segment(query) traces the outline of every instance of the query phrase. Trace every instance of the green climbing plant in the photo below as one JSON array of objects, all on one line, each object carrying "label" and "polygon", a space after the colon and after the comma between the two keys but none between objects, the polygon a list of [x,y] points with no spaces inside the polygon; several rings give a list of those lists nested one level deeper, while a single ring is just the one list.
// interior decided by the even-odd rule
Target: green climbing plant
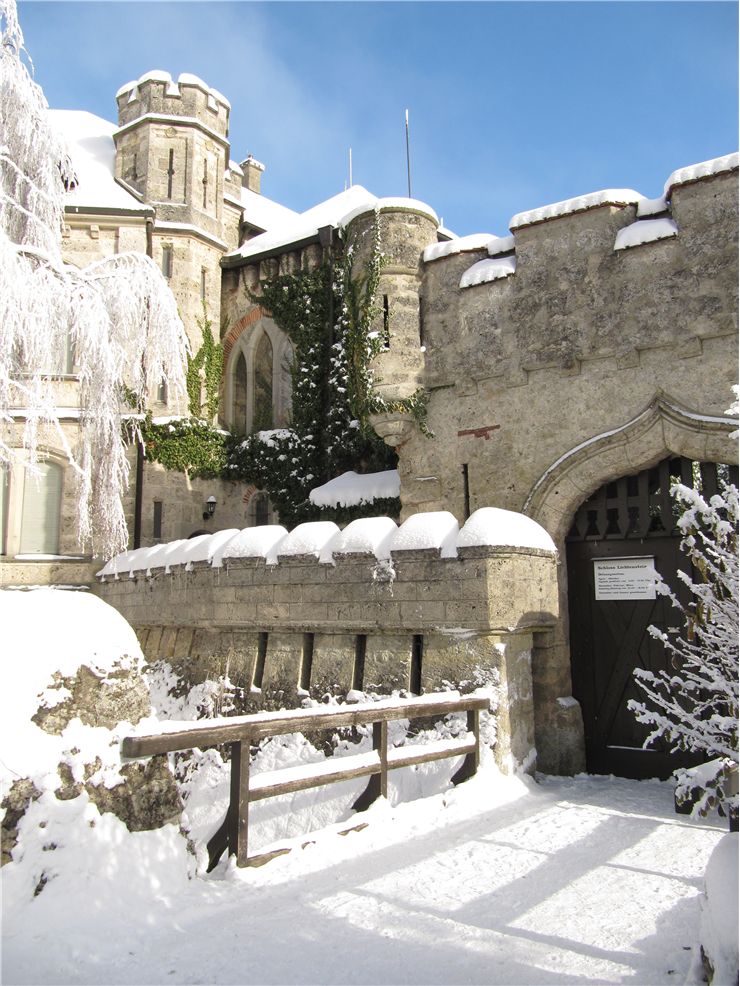
[{"label": "green climbing plant", "polygon": [[188,359],[186,382],[190,414],[194,418],[212,421],[218,413],[221,383],[224,361],[224,350],[222,344],[215,341],[212,330],[212,321],[208,316],[207,308],[204,301],[202,317],[198,319],[203,341],[197,353]]}]

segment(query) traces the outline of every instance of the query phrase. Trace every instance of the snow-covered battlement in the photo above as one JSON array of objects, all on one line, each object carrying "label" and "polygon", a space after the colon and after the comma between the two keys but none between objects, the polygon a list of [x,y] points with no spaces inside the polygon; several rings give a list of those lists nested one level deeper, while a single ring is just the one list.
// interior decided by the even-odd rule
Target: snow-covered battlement
[{"label": "snow-covered battlement", "polygon": [[351,555],[373,555],[377,561],[393,561],[407,551],[434,550],[441,559],[458,557],[459,549],[488,547],[492,548],[543,551],[555,555],[556,548],[549,534],[531,518],[511,511],[491,507],[478,509],[461,527],[449,511],[415,513],[399,526],[388,517],[363,518],[353,521],[343,530],[330,521],[307,522],[299,525],[290,533],[280,525],[225,530],[188,539],[127,551],[113,557],[97,574],[102,580],[161,574],[169,575],[179,570],[191,572],[198,561],[215,568],[220,568],[238,559],[259,559],[269,567],[294,556],[314,557],[320,564],[336,565],[338,559]]},{"label": "snow-covered battlement", "polygon": [[646,221],[634,223],[619,232],[614,245],[614,251],[677,236],[680,229],[670,214],[672,195],[677,188],[738,169],[738,154],[734,153],[678,169],[671,174],[665,183],[662,196],[650,199],[633,189],[606,189],[578,196],[515,214],[508,223],[513,235],[495,236],[489,233],[478,233],[434,243],[425,248],[422,259],[425,264],[466,253],[486,251],[488,257],[477,261],[461,273],[458,288],[465,288],[509,277],[516,272],[516,236],[521,230],[605,206],[620,208],[633,207],[635,219]]},{"label": "snow-covered battlement", "polygon": [[214,103],[220,103],[229,109],[231,105],[229,101],[222,93],[210,86],[197,76],[190,73],[181,73],[175,81],[169,72],[158,70],[153,70],[144,74],[137,80],[131,81],[120,87],[116,94],[116,100],[125,95],[130,103],[139,98],[140,90],[148,84],[153,83],[163,83],[166,88],[166,95],[170,97],[180,97],[182,93],[182,87],[195,87],[202,91]]},{"label": "snow-covered battlement", "polygon": [[168,71],[153,70],[123,85],[116,94],[119,119],[119,133],[138,124],[146,122],[169,123],[174,126],[180,125],[199,126],[206,129],[217,140],[226,142],[230,109],[230,103],[223,94],[193,74],[181,73],[175,81]]},{"label": "snow-covered battlement", "polygon": [[498,683],[507,705],[497,734],[497,755],[502,763],[526,761],[534,745],[531,661],[534,635],[551,629],[558,617],[557,554],[548,533],[530,518],[504,510],[483,507],[461,526],[449,511],[418,512],[399,525],[385,516],[351,522],[342,532],[330,522],[303,523],[290,532],[277,525],[227,531],[124,553],[103,568],[94,591],[123,614],[136,631],[148,660],[170,659],[192,683],[223,673],[242,683],[251,709],[291,708],[310,698],[407,689],[417,694],[451,686],[467,690],[485,682]]},{"label": "snow-covered battlement", "polygon": [[279,525],[228,531],[126,552],[110,560],[98,574],[101,580],[95,590],[137,626],[176,626],[236,625],[256,631],[356,633],[372,629],[383,633],[465,632],[526,631],[552,624],[557,614],[556,549],[547,532],[530,518],[505,510],[487,507],[477,511],[461,526],[449,511],[414,514],[399,526],[388,517],[357,520],[341,531],[331,522],[305,523],[288,532]]}]

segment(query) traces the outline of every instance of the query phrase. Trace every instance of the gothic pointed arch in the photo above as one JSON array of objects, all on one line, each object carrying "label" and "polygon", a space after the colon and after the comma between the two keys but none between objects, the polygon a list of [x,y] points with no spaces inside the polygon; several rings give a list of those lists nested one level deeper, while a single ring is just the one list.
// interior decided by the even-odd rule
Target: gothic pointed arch
[{"label": "gothic pointed arch", "polygon": [[291,401],[290,367],[292,356],[290,341],[262,308],[255,308],[251,314],[239,320],[226,337],[225,391],[225,406],[227,422],[239,435],[289,425]]},{"label": "gothic pointed arch", "polygon": [[661,392],[635,417],[614,429],[594,436],[569,450],[552,463],[532,487],[522,510],[544,526],[556,541],[563,539],[569,530],[575,512],[588,496],[605,483],[624,475],[628,475],[652,466],[668,456],[675,455],[698,461],[737,462],[737,446],[728,437],[738,424],[728,417],[704,414],[684,407],[676,400]]}]

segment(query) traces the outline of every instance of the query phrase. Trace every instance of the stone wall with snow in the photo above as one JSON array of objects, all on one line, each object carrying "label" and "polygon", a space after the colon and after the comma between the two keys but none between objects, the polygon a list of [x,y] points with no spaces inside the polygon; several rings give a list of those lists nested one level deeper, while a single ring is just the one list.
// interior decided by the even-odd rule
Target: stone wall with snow
[{"label": "stone wall with snow", "polygon": [[342,531],[328,522],[302,524],[290,533],[275,527],[245,529],[226,539],[215,535],[196,544],[188,541],[125,553],[103,567],[96,591],[134,626],[149,660],[167,659],[193,682],[224,673],[251,698],[253,709],[299,705],[301,697],[345,696],[349,691],[436,690],[450,684],[465,690],[495,678],[499,688],[499,734],[497,754],[502,767],[527,762],[534,747],[534,713],[530,662],[536,636],[552,628],[558,614],[555,546],[545,531],[527,517],[489,508],[475,513],[460,530],[454,515],[444,511],[415,515],[399,527],[387,517],[355,521]]},{"label": "stone wall with snow", "polygon": [[[512,239],[465,237],[453,248],[444,243],[425,252],[421,286],[424,353],[430,439],[409,420],[397,422],[402,519],[417,511],[448,510],[459,515],[488,503],[529,514],[546,528],[561,548],[578,508],[602,483],[638,473],[672,454],[713,462],[737,462],[737,444],[727,441],[734,423],[725,417],[738,366],[738,158],[731,156],[673,174],[659,199],[649,200],[623,189],[588,195],[514,217]],[[557,698],[568,692],[571,673],[567,619],[536,647],[533,666],[541,770],[562,770],[567,762],[576,770],[577,751],[568,750]],[[567,569],[559,568],[561,612],[568,612]],[[487,279],[506,260],[506,276]],[[389,353],[401,367],[404,353]]]}]

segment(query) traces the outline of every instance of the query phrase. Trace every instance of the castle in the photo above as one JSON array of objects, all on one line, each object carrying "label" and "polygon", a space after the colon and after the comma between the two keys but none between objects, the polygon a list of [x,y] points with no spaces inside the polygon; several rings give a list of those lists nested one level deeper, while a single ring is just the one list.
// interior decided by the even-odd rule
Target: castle
[{"label": "castle", "polygon": [[[372,424],[398,454],[403,519],[422,511],[449,511],[462,522],[479,507],[494,506],[525,513],[549,532],[560,554],[555,581],[560,616],[520,623],[531,632],[532,731],[543,769],[570,771],[583,765],[582,715],[597,767],[621,770],[610,751],[630,748],[624,717],[625,681],[637,655],[648,666],[659,658],[644,629],[666,615],[625,575],[610,603],[596,583],[612,562],[637,557],[668,576],[680,562],[668,490],[672,478],[701,474],[706,491],[738,460],[726,414],[737,373],[737,154],[679,169],[667,178],[664,195],[651,201],[630,188],[596,192],[513,216],[510,236],[454,236],[441,228],[435,210],[415,199],[379,199],[357,185],[299,215],[260,195],[262,165],[250,156],[238,166],[230,159],[228,99],[194,76],[152,72],[118,90],[116,126],[86,113],[55,113],[56,122],[70,137],[79,183],[68,195],[64,236],[66,259],[78,265],[123,249],[142,250],[156,261],[169,281],[195,350],[204,303],[226,349],[220,418],[224,425],[249,434],[268,403],[268,423],[275,428],[290,422],[289,340],[254,297],[274,275],[318,268],[327,255],[352,247],[353,265],[367,263],[376,226],[385,260],[377,291],[385,345],[374,366],[380,392],[391,404],[426,389],[430,437],[400,410],[376,414]],[[98,566],[74,556],[74,502],[65,493],[64,458],[50,447],[41,491],[12,474],[1,483],[3,582],[88,582]],[[197,531],[247,527],[277,520],[265,498],[237,483],[188,479],[152,463],[140,463],[127,503],[136,546],[187,537]],[[74,427],[74,365],[70,362],[58,375],[69,396],[69,428]],[[411,616],[390,629],[411,639],[434,627],[434,619],[415,627]],[[176,415],[163,385],[151,401],[155,416]],[[150,611],[138,621],[147,631],[158,622]],[[203,509],[209,498],[217,502],[213,518]],[[509,591],[490,577],[491,592]],[[290,626],[300,637],[306,628],[296,620]]]}]

